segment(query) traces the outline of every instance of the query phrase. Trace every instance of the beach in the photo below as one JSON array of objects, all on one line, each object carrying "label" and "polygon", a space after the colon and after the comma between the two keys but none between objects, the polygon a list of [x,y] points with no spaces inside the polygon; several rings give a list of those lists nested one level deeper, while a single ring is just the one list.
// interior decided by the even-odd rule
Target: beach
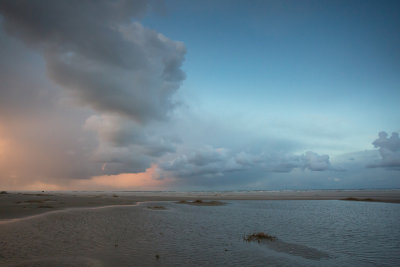
[{"label": "beach", "polygon": [[340,200],[348,198],[365,199],[369,199],[373,201],[377,201],[393,203],[400,203],[400,190],[394,189],[392,190],[319,190],[297,191],[290,190],[282,191],[240,191],[208,192],[162,192],[140,191],[135,192],[129,191],[100,191],[96,192],[92,191],[27,191],[19,192],[15,191],[5,192],[0,195],[0,219],[14,219],[66,208],[95,207],[114,205],[129,205],[145,201],[168,201],[191,200],[201,199],[204,200]]},{"label": "beach", "polygon": [[[377,200],[398,201],[398,190],[383,191],[320,191],[247,192],[12,192],[1,195],[0,248],[0,266],[295,266],[373,266],[379,264],[394,266],[400,265],[400,231],[398,224],[400,217],[400,205]],[[274,237],[269,240],[252,241],[248,236],[260,232]],[[378,201],[343,201],[339,199],[348,198],[372,198]]]}]

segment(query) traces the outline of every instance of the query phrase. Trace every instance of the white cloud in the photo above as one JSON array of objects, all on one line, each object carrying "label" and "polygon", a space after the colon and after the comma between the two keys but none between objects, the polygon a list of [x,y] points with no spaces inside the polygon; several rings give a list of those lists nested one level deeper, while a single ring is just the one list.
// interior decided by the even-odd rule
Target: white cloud
[{"label": "white cloud", "polygon": [[400,140],[398,132],[393,132],[389,138],[386,132],[383,131],[379,133],[379,137],[372,143],[374,147],[379,148],[379,152],[381,157],[381,161],[373,163],[368,165],[368,167],[382,167],[396,169],[400,169]]}]

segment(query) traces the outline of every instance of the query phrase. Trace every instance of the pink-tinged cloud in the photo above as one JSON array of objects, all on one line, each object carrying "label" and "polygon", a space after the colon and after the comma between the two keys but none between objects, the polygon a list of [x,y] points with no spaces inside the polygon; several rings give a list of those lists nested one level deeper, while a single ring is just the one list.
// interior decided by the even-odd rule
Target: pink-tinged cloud
[{"label": "pink-tinged cloud", "polygon": [[168,185],[174,180],[172,179],[158,179],[158,166],[154,164],[144,172],[138,173],[125,173],[114,175],[109,175],[95,176],[90,179],[82,180],[75,180],[72,184],[68,186],[68,189],[79,190],[161,190],[165,190]]}]

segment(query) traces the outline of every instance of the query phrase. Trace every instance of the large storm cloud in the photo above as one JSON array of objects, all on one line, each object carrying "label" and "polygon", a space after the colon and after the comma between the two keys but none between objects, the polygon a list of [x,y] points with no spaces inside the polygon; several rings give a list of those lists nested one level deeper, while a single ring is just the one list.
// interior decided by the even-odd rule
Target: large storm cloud
[{"label": "large storm cloud", "polygon": [[[300,187],[312,176],[314,180],[307,187],[340,180],[344,185],[355,169],[361,178],[365,173],[382,172],[397,177],[400,166],[400,142],[398,133],[389,134],[382,132],[373,144],[378,150],[358,151],[372,139],[361,138],[347,126],[342,113],[335,111],[333,118],[313,109],[297,114],[298,109],[284,99],[290,94],[274,94],[273,86],[257,89],[257,82],[249,79],[241,81],[234,75],[224,76],[224,70],[210,68],[208,72],[201,71],[195,58],[202,54],[191,56],[188,68],[193,76],[206,82],[193,79],[178,92],[186,76],[182,68],[186,53],[185,43],[171,39],[145,25],[167,30],[177,26],[167,19],[165,27],[158,25],[160,18],[143,20],[159,3],[154,0],[116,1],[62,0],[1,0],[0,8],[0,186],[18,189],[37,182],[69,189],[73,185],[85,183],[88,189],[97,177],[109,181],[121,174],[127,181],[140,172],[144,180],[151,173],[160,182],[170,181],[176,189],[182,186],[225,186],[229,183],[239,188],[247,185],[284,188],[287,184]],[[193,47],[205,45],[210,40],[204,39],[204,43],[192,41],[193,30],[170,32]],[[224,54],[212,53],[213,60],[230,62]],[[358,152],[345,160],[340,161],[340,152]],[[210,63],[207,57],[204,66],[208,69]],[[268,71],[272,72],[274,68],[272,61]],[[235,82],[224,84],[228,78]],[[241,46],[235,57],[243,51]],[[246,65],[250,70],[255,66]]]},{"label": "large storm cloud", "polygon": [[109,112],[124,115],[141,123],[156,119],[164,119],[173,106],[171,97],[178,88],[185,75],[180,68],[185,54],[185,48],[183,43],[170,40],[161,34],[146,28],[137,22],[133,22],[132,18],[143,14],[149,7],[148,1],[38,1],[20,1],[0,1],[0,12],[4,19],[4,28],[8,33],[21,39],[28,45],[43,53],[46,63],[48,74],[51,79],[72,93],[80,103],[89,105],[100,112]]},{"label": "large storm cloud", "polygon": [[[85,179],[96,175],[143,172],[160,156],[175,149],[173,138],[155,133],[153,123],[165,121],[175,105],[172,98],[185,76],[181,68],[185,53],[185,46],[180,42],[171,40],[160,33],[145,27],[137,21],[157,3],[153,1],[18,1],[0,1],[0,38],[2,49],[0,56],[1,62],[0,107],[2,147],[7,147],[8,158],[2,161],[0,176],[14,185],[30,180],[61,183],[60,179]],[[76,104],[85,107],[80,110]]]}]

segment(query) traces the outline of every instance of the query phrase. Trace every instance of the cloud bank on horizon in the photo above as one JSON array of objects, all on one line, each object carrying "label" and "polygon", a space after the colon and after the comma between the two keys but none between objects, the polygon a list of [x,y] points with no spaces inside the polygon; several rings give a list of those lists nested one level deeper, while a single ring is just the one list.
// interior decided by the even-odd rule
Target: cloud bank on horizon
[{"label": "cloud bank on horizon", "polygon": [[[311,130],[308,139],[295,139],[290,136],[271,134],[281,126],[263,129],[258,136],[250,125],[248,130],[242,128],[238,117],[236,124],[227,122],[220,112],[210,109],[209,114],[196,113],[196,102],[181,97],[187,75],[183,69],[187,48],[184,42],[172,40],[162,33],[144,26],[141,20],[150,14],[160,3],[156,1],[40,1],[2,0],[0,4],[0,40],[2,48],[0,55],[0,174],[0,187],[15,189],[90,189],[103,188],[116,189],[266,188],[320,188],[388,186],[399,186],[399,181],[394,179],[400,169],[400,141],[397,131],[390,137],[383,131],[373,143],[379,156],[353,156],[349,159],[333,160],[338,156],[355,151],[342,151],[333,155],[327,154],[335,144],[326,144],[319,141],[336,139],[316,129]],[[375,183],[373,175],[388,175],[388,181]],[[210,128],[211,120],[216,120],[215,126]],[[305,130],[299,130],[293,129],[294,135]],[[367,155],[371,150],[359,153]],[[297,119],[293,116],[293,126]],[[365,174],[365,184],[361,178]],[[368,174],[372,166],[374,171]],[[284,102],[281,109],[286,109]]]}]

